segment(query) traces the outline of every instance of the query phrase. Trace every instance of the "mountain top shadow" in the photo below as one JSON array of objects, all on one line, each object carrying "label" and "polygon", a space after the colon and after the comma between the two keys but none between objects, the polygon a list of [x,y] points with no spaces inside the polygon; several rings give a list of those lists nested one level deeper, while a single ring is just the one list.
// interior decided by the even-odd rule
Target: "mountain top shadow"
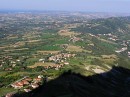
[{"label": "mountain top shadow", "polygon": [[90,76],[86,77],[79,74],[74,73],[70,71],[63,73],[62,75],[55,79],[44,84],[38,88],[28,93],[16,94],[12,97],[130,97],[130,70],[122,67],[113,67],[110,71],[103,73]]}]

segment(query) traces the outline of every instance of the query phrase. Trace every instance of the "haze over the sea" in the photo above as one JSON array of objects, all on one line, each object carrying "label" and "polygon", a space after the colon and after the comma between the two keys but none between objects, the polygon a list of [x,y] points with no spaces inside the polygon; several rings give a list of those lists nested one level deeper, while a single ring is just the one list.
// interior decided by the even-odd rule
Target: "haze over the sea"
[{"label": "haze over the sea", "polygon": [[39,10],[39,11],[43,10],[47,10],[64,11],[77,11],[94,12],[111,12],[126,13],[130,13],[130,0],[0,0],[0,10]]}]

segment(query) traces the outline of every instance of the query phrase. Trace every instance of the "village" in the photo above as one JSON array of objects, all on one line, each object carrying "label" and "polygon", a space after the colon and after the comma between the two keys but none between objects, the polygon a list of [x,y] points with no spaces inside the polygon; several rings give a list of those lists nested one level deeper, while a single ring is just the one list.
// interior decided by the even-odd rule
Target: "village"
[{"label": "village", "polygon": [[[67,62],[67,58],[68,59],[72,57],[75,57],[76,54],[64,53],[60,53],[58,54],[52,55],[45,60],[44,58],[41,58],[37,61],[39,62],[43,64],[43,65],[40,65],[44,68],[44,70],[52,69],[57,70],[58,70],[64,66],[65,65],[69,65],[69,62]],[[24,77],[17,80],[18,81],[13,82],[9,85],[7,86],[10,87],[11,87],[17,90],[22,90],[26,92],[32,91],[31,90],[36,88],[43,83],[43,80],[48,80],[44,78],[46,77],[42,75],[38,75],[37,77],[32,78],[28,76],[24,76]],[[21,62],[23,60],[17,59],[15,60],[17,61],[11,61],[14,60],[11,56],[7,56],[2,58],[5,60],[1,60],[1,68],[3,67],[5,68],[2,68],[6,71],[13,71],[13,67],[14,69],[16,65],[17,67],[17,62]],[[8,67],[4,67],[3,63],[4,65],[6,61],[7,63],[6,59],[7,60],[10,62],[8,63],[9,65]],[[55,64],[50,64],[44,65],[44,64],[44,63],[48,63],[49,62],[53,63]],[[25,68],[20,68],[21,70]]]},{"label": "village", "polygon": [[15,89],[19,89],[23,88],[24,91],[27,92],[31,91],[31,89],[36,89],[34,88],[40,87],[38,86],[42,83],[43,79],[43,77],[44,76],[40,75],[35,78],[31,78],[27,76],[26,76],[23,78],[11,84],[11,86]]}]

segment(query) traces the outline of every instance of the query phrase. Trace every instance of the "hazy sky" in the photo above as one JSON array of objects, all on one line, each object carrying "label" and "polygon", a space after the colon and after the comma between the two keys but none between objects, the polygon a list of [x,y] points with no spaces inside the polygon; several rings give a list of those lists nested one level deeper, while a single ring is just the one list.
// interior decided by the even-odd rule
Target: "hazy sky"
[{"label": "hazy sky", "polygon": [[95,12],[126,12],[130,13],[130,0],[0,0],[0,10],[52,10],[69,11],[78,11]]}]

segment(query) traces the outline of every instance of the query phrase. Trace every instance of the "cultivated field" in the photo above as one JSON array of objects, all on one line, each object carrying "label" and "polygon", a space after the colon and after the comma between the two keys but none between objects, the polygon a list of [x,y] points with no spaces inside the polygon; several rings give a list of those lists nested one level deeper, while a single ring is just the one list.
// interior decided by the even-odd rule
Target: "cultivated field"
[{"label": "cultivated field", "polygon": [[68,46],[66,50],[72,52],[81,52],[85,50],[80,47],[80,46],[68,45]]},{"label": "cultivated field", "polygon": [[56,64],[52,63],[48,62],[48,63],[37,62],[33,65],[27,67],[31,68],[35,68],[39,66],[49,66],[53,65],[54,66]]},{"label": "cultivated field", "polygon": [[58,33],[59,35],[64,36],[73,36],[76,35],[74,36],[79,35],[79,33],[71,32],[68,30],[60,30]]},{"label": "cultivated field", "polygon": [[37,53],[44,54],[56,54],[60,52],[61,51],[37,51]]}]

